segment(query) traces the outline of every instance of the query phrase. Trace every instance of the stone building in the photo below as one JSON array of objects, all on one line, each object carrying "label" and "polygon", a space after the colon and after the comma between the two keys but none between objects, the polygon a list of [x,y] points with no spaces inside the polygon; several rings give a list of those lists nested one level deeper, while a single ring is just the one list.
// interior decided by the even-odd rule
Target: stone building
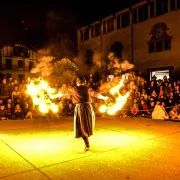
[{"label": "stone building", "polygon": [[37,62],[37,50],[28,44],[24,43],[13,43],[11,44],[7,44],[2,46],[0,50],[1,54],[0,59],[0,73],[7,77],[7,78],[12,77],[17,79],[20,80],[24,79],[24,75],[26,78],[30,76],[30,70],[34,67]]},{"label": "stone building", "polygon": [[180,23],[180,0],[144,0],[128,8],[97,21],[84,27],[82,27],[77,31],[78,35],[78,45],[79,59],[84,61],[88,64],[97,64],[101,66],[107,63],[107,57],[109,52],[115,52],[120,58],[128,60],[135,65],[137,69],[151,78],[154,75],[160,78],[165,75],[170,76],[177,75],[180,68],[180,33],[178,26]]}]

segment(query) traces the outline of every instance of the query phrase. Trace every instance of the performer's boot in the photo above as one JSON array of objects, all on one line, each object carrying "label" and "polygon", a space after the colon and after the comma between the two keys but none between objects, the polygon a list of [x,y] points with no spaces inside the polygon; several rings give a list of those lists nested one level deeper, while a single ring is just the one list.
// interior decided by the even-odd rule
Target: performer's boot
[{"label": "performer's boot", "polygon": [[85,145],[85,150],[88,151],[90,147],[89,145],[89,141],[88,137],[82,137],[84,141]]}]

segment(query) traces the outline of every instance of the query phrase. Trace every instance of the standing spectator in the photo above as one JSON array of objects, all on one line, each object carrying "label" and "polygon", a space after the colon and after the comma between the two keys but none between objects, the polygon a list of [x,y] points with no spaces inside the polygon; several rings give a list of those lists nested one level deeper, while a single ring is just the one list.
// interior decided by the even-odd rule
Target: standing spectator
[{"label": "standing spectator", "polygon": [[9,96],[9,87],[7,83],[6,78],[3,78],[2,83],[0,86],[0,95],[2,99],[6,100]]},{"label": "standing spectator", "polygon": [[19,90],[19,87],[17,85],[14,87],[14,91],[12,93],[12,98],[13,102],[16,102],[18,98],[19,100],[21,98],[21,94]]}]

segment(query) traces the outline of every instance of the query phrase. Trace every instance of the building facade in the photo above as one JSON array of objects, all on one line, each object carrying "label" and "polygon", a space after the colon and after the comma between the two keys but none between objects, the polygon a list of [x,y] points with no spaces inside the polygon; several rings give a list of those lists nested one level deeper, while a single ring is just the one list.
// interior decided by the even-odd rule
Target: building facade
[{"label": "building facade", "polygon": [[110,52],[115,52],[120,58],[128,60],[135,65],[137,69],[151,78],[153,75],[160,77],[164,75],[171,76],[179,74],[180,64],[180,52],[179,48],[180,42],[180,33],[178,26],[180,23],[180,0],[145,0],[143,1],[123,10],[89,25],[78,29],[78,45],[79,59],[84,60],[88,64],[99,64],[102,66],[107,63],[107,57]]},{"label": "building facade", "polygon": [[0,73],[8,78],[11,77],[15,78],[21,81],[25,77],[30,77],[30,70],[35,66],[37,62],[37,58],[38,58],[36,49],[27,44],[23,43],[12,43],[14,44],[9,44],[3,45],[0,51],[1,56],[0,59]]}]

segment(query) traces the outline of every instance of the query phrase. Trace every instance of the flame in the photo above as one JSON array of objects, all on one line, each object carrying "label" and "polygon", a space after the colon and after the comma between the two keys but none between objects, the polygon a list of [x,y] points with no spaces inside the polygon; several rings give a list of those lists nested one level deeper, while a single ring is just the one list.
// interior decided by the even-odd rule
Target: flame
[{"label": "flame", "polygon": [[44,114],[45,114],[51,111],[52,112],[57,113],[59,109],[58,105],[57,105],[51,101],[59,97],[61,97],[64,95],[61,92],[57,93],[56,94],[56,89],[50,87],[47,82],[42,79],[39,78],[34,80],[30,80],[28,77],[29,84],[27,84],[27,94],[28,94],[32,97],[34,106],[35,105],[38,106],[39,111]]},{"label": "flame", "polygon": [[112,115],[116,114],[117,111],[121,110],[121,109],[127,101],[128,98],[130,94],[130,92],[128,92],[124,95],[122,96],[119,91],[121,87],[122,88],[124,85],[124,81],[125,77],[122,77],[122,78],[118,85],[117,85],[112,88],[111,88],[109,92],[114,96],[116,96],[116,98],[115,103],[109,103],[106,105],[104,105],[100,106],[99,110],[102,114],[103,113],[107,112],[107,114]]},{"label": "flame", "polygon": [[99,99],[105,100],[105,101],[109,99],[109,97],[101,95],[100,93],[97,97]]}]

